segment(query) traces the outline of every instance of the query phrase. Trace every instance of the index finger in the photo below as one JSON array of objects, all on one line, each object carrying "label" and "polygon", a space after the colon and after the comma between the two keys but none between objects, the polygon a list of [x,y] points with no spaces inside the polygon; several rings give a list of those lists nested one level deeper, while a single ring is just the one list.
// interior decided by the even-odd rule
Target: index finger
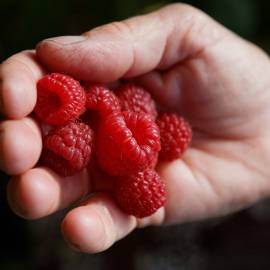
[{"label": "index finger", "polygon": [[35,50],[29,50],[27,51],[23,51],[12,56],[3,62],[0,66],[0,110],[2,114],[11,119],[20,119],[24,117],[30,113],[34,108],[36,101],[36,84],[37,80],[41,78],[45,73],[43,69],[36,59]]}]

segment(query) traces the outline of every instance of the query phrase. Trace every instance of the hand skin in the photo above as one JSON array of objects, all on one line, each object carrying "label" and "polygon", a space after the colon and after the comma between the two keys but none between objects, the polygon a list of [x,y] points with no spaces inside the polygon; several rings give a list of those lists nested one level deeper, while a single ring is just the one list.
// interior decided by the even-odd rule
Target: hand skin
[{"label": "hand skin", "polygon": [[[30,219],[41,218],[66,207],[93,191],[97,191],[94,196],[73,208],[63,220],[62,229],[64,237],[70,245],[83,252],[93,253],[103,251],[138,227],[153,225],[173,224],[223,215],[248,206],[270,195],[270,145],[269,141],[270,129],[269,125],[270,113],[270,61],[266,54],[256,47],[232,33],[195,8],[182,4],[176,4],[167,6],[155,12],[99,27],[79,36],[70,36],[53,38],[40,42],[35,51],[24,51],[14,55],[1,64],[0,71],[1,112],[7,117],[1,124],[0,154],[2,170],[13,176],[8,185],[8,199],[12,209],[20,216]],[[150,217],[139,220],[124,214],[105,191],[97,186],[99,182],[89,178],[85,171],[75,176],[63,179],[47,168],[35,167],[40,155],[42,145],[40,132],[38,126],[30,116],[36,101],[35,83],[46,71],[67,73],[78,79],[109,83],[122,78],[128,78],[143,84],[163,105],[184,115],[191,123],[194,129],[194,137],[192,145],[181,160],[159,165],[158,170],[167,185],[168,199],[166,206]]]}]

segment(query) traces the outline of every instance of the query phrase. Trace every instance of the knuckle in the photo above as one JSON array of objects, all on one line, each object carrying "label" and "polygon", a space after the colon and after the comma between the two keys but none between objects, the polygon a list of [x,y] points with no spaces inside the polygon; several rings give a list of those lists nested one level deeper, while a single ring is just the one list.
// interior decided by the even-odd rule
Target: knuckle
[{"label": "knuckle", "polygon": [[[199,13],[201,13],[203,12],[193,6],[189,4],[183,3],[176,3],[174,4],[168,5],[167,7],[171,12],[172,10],[176,13],[197,13],[195,14]],[[166,7],[165,8],[166,10]]]},{"label": "knuckle", "polygon": [[172,14],[177,17],[181,16],[181,18],[185,18],[188,20],[196,21],[197,22],[202,21],[202,22],[206,20],[207,16],[204,12],[193,6],[188,4],[180,3],[175,3],[177,4],[172,4],[165,7],[162,11],[163,12],[169,16],[172,16]]},{"label": "knuckle", "polygon": [[123,37],[125,38],[131,34],[132,30],[128,22],[124,21],[114,21],[116,22],[111,22],[111,23],[100,26],[90,31],[83,34],[84,35],[86,36],[102,34],[103,35],[105,34],[117,36],[124,38]]},{"label": "knuckle", "polygon": [[30,51],[28,50],[26,50],[19,53],[15,54],[3,61],[0,65],[0,77],[3,78],[6,73],[10,73],[12,69],[18,69],[28,74],[32,74],[32,71],[27,63],[29,56]]},{"label": "knuckle", "polygon": [[112,22],[109,26],[109,27],[113,32],[118,33],[121,35],[123,34],[124,35],[129,34],[131,32],[131,28],[127,22],[125,21],[114,21],[116,22]]}]

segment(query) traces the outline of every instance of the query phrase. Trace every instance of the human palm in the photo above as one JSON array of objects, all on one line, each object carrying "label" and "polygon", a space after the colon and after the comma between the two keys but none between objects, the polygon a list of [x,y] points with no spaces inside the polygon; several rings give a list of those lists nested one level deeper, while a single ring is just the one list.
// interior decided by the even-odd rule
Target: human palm
[{"label": "human palm", "polygon": [[[1,168],[13,176],[9,184],[8,195],[11,206],[16,213],[27,218],[40,218],[68,206],[91,192],[96,191],[95,195],[75,206],[67,215],[62,224],[62,231],[67,241],[81,251],[90,252],[97,252],[105,249],[137,227],[145,226],[177,223],[225,214],[247,206],[262,198],[269,196],[270,190],[269,172],[267,166],[270,161],[270,146],[268,139],[270,129],[267,125],[270,114],[270,60],[262,51],[225,29],[196,9],[182,4],[168,6],[154,13],[99,27],[79,37],[74,36],[53,38],[40,43],[35,51],[22,52],[13,56],[3,63],[0,70],[2,103],[1,108],[8,120],[1,122]],[[158,169],[167,186],[168,198],[166,206],[150,217],[143,219],[136,219],[121,212],[106,192],[107,180],[97,181],[89,178],[87,170],[69,178],[61,178],[49,169],[42,167],[33,168],[38,160],[42,146],[39,128],[29,115],[33,109],[36,99],[35,82],[48,70],[52,72],[61,72],[69,74],[78,79],[109,83],[123,78],[132,80],[144,85],[165,108],[176,111],[185,116],[193,126],[194,136],[192,144],[181,160],[159,164]]]}]

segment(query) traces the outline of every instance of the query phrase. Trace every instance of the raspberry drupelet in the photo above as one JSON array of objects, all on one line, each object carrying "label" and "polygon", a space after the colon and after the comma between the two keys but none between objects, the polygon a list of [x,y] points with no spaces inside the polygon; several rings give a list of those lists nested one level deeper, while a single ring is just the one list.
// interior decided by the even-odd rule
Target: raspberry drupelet
[{"label": "raspberry drupelet", "polygon": [[135,84],[128,83],[121,86],[121,87],[117,89],[116,94],[118,97],[121,107],[123,111],[131,111],[136,112],[145,113],[152,116],[155,119],[157,116],[157,111],[155,102],[151,96],[149,92],[148,92],[142,87]]},{"label": "raspberry drupelet", "polygon": [[116,200],[120,208],[128,214],[133,215],[138,218],[142,218],[150,215],[157,211],[160,207],[164,206],[166,200],[166,196],[165,185],[158,174],[152,169],[147,169],[146,171],[134,173],[127,177],[119,177],[116,182],[114,192]]},{"label": "raspberry drupelet", "polygon": [[55,171],[59,174],[63,176],[68,176],[80,171],[87,166],[91,156],[92,152],[94,135],[92,131],[89,126],[82,123],[72,122],[64,126],[60,126],[53,129],[45,136],[42,157],[44,164]]},{"label": "raspberry drupelet", "polygon": [[159,156],[160,159],[167,161],[169,161],[180,158],[185,151],[188,147],[191,141],[192,135],[192,130],[189,124],[186,120],[175,113],[162,113],[157,120],[157,124],[160,130],[161,144],[161,150]]},{"label": "raspberry drupelet", "polygon": [[160,151],[160,137],[158,128],[151,116],[142,113],[128,112],[127,111],[122,114],[111,114],[102,122],[98,131],[96,143],[96,153],[100,166],[107,172],[112,175],[128,175],[137,171],[141,171],[147,168],[153,168],[156,164],[158,152]]}]

